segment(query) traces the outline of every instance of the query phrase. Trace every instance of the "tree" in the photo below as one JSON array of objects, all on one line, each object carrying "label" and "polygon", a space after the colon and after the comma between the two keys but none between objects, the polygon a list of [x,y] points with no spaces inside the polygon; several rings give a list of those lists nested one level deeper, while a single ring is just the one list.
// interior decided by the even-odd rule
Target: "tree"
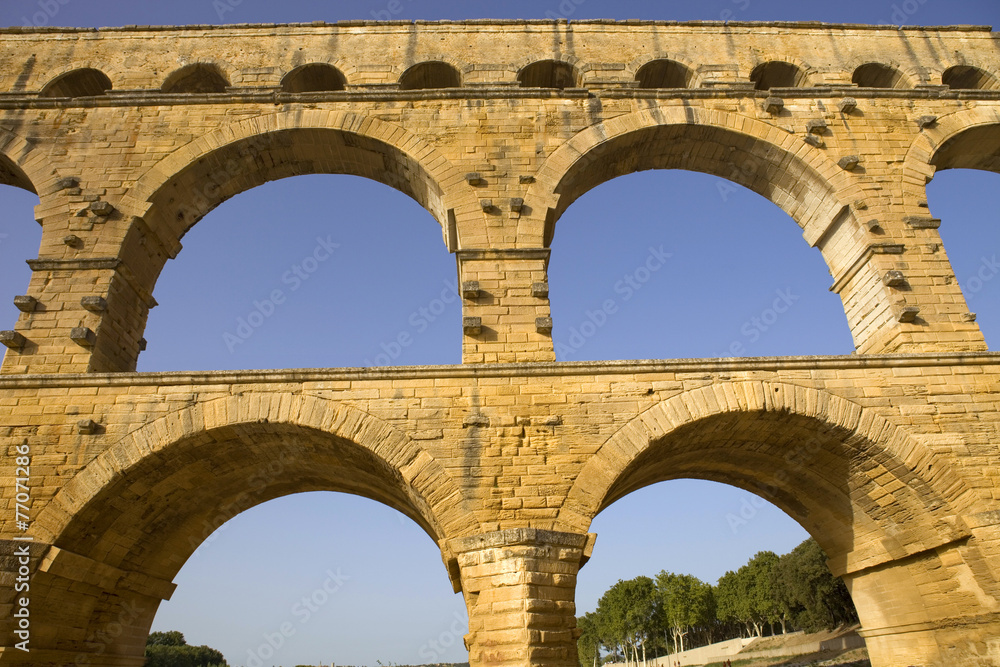
[{"label": "tree", "polygon": [[168,646],[182,646],[187,645],[184,636],[180,631],[169,631],[167,632],[154,632],[149,634],[146,643],[147,646],[163,645]]},{"label": "tree", "polygon": [[715,601],[711,586],[691,575],[684,575],[661,571],[656,578],[656,586],[662,608],[662,617],[673,638],[674,652],[685,651],[685,636],[696,626],[707,626],[715,620]]},{"label": "tree", "polygon": [[768,623],[772,625],[780,619],[780,606],[776,597],[773,583],[774,579],[774,571],[778,568],[779,558],[775,553],[768,551],[763,551],[758,553],[740,570],[745,578],[745,591],[748,596],[749,608],[749,620],[753,625],[758,637],[762,636],[763,625]]},{"label": "tree", "polygon": [[227,664],[222,653],[205,645],[197,646],[191,646],[186,643],[182,633],[175,631],[151,633],[147,639],[145,654],[147,659],[146,667],[226,667]]},{"label": "tree", "polygon": [[799,545],[791,552],[782,557],[773,575],[776,596],[783,607],[787,608],[795,625],[809,631],[831,628],[858,621],[857,613],[844,582],[832,574],[828,568],[826,555],[811,537]]},{"label": "tree", "polygon": [[641,576],[627,581],[620,580],[607,591],[598,602],[599,632],[604,639],[622,648],[625,654],[627,664],[630,659],[636,664],[640,663],[639,650],[642,649],[642,659],[645,664],[647,644],[656,638],[661,624],[660,607],[654,582],[650,577]]},{"label": "tree", "polygon": [[578,653],[581,667],[598,667],[600,660],[600,648],[602,643],[599,631],[599,620],[596,612],[589,612],[577,618],[577,626],[580,632],[578,643]]}]

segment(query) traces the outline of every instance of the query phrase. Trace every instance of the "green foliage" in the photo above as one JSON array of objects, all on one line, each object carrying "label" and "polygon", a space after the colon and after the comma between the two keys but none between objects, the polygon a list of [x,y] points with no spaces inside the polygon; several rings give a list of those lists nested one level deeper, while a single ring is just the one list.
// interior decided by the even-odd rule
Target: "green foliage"
[{"label": "green foliage", "polygon": [[695,627],[710,625],[715,620],[716,612],[715,598],[711,585],[706,583],[691,575],[670,573],[662,570],[656,577],[656,584],[662,610],[662,615],[665,627],[669,629],[674,639],[674,651],[684,651],[684,637]]},{"label": "green foliage", "polygon": [[161,645],[168,646],[182,646],[187,644],[182,633],[178,631],[169,631],[167,632],[151,632],[147,638],[146,645],[149,646]]},{"label": "green foliage", "polygon": [[596,612],[598,619],[598,631],[603,640],[610,644],[630,650],[634,658],[640,649],[645,652],[648,643],[657,636],[662,623],[658,598],[653,580],[649,577],[642,576],[626,581],[620,580],[607,591],[599,601]]},{"label": "green foliage", "polygon": [[147,640],[145,654],[147,659],[146,667],[226,667],[227,664],[222,653],[207,646],[193,646],[187,645],[182,633],[176,631],[151,633]]},{"label": "green foliage", "polygon": [[814,540],[808,539],[783,557],[768,551],[760,552],[735,572],[726,572],[714,587],[692,576],[661,571],[654,581],[646,576],[618,582],[602,596],[595,611],[578,618],[580,633],[578,648],[582,667],[594,667],[614,656],[617,662],[641,660],[646,650],[661,647],[665,633],[673,636],[674,651],[739,636],[741,628],[760,637],[769,626],[780,623],[782,633],[791,627],[811,631],[857,622],[857,614],[843,581],[833,576],[827,567],[825,555]]},{"label": "green foliage", "polygon": [[845,584],[830,572],[825,554],[814,540],[809,539],[781,558],[773,576],[776,597],[788,613],[795,625],[810,632],[858,621],[857,613]]}]

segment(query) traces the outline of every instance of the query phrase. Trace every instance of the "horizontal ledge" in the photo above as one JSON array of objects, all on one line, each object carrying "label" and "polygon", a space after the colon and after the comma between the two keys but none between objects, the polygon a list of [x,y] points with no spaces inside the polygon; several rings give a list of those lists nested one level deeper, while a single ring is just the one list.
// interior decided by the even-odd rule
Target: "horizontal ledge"
[{"label": "horizontal ledge", "polygon": [[414,25],[430,29],[438,27],[448,29],[497,25],[533,27],[538,26],[559,27],[614,26],[633,29],[638,26],[647,27],[704,28],[720,29],[773,27],[785,29],[814,30],[846,29],[855,30],[880,30],[930,32],[989,32],[993,29],[987,25],[961,25],[929,26],[884,24],[828,23],[816,21],[734,21],[710,20],[678,21],[674,20],[610,19],[470,19],[466,20],[347,20],[331,22],[204,24],[162,26],[158,25],[126,25],[118,27],[53,27],[15,26],[0,28],[0,34],[79,34],[138,32],[217,32],[228,33],[290,29],[324,34],[332,29],[365,27],[383,29],[394,32],[407,29]]},{"label": "horizontal ledge", "polygon": [[873,355],[831,355],[817,356],[598,361],[511,363],[309,369],[266,369],[243,371],[92,373],[29,375],[0,375],[0,390],[43,387],[171,386],[201,384],[280,384],[344,380],[361,381],[395,379],[510,377],[637,374],[652,373],[705,373],[752,371],[866,369],[960,366],[997,366],[1000,373],[1000,352],[949,352]]}]

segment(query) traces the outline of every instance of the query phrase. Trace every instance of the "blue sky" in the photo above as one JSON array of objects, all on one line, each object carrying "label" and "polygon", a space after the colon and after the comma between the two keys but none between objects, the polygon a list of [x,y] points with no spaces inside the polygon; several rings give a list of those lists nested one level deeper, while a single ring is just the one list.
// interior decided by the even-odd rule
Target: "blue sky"
[{"label": "blue sky", "polygon": [[[461,313],[457,302],[438,309],[435,302],[455,281],[455,259],[445,251],[438,224],[412,200],[380,184],[348,176],[315,175],[270,183],[228,200],[185,236],[183,252],[162,273],[146,334],[150,346],[140,359],[141,371],[459,363]],[[735,343],[745,356],[851,353],[852,345],[839,299],[828,291],[830,277],[819,253],[806,245],[796,224],[768,200],[708,175],[671,171],[634,174],[603,185],[576,201],[558,224],[550,268],[551,300],[560,360],[581,360],[728,356]],[[466,660],[460,641],[466,619],[462,597],[452,594],[435,544],[411,520],[370,500],[339,494],[313,492],[272,501],[232,519],[199,549],[177,577],[178,591],[160,610],[153,629],[180,629],[192,642],[222,649],[230,663],[267,665],[412,663]],[[886,23],[899,11],[913,24],[1000,23],[997,1],[928,0],[809,3],[774,0],[709,0],[701,3],[588,0],[489,3],[418,0],[342,2],[248,0],[148,2],[2,0],[0,25],[21,25],[31,21],[74,26],[211,23],[224,22],[285,22],[371,18],[392,11],[397,19],[542,18],[550,11],[573,19],[596,18],[779,20]],[[763,548],[784,553],[807,536],[780,511],[731,486],[678,479],[628,495],[596,518],[592,530],[599,535],[594,558],[581,573],[577,601],[582,614],[615,580],[669,569],[713,581]],[[931,212],[944,221],[940,230],[959,279],[992,349],[1000,349],[1000,279],[976,282],[977,273],[1000,252],[1000,227],[995,199],[1000,174],[954,170],[940,173],[928,187]],[[0,185],[0,328],[12,328],[17,315],[10,300],[27,289],[28,271],[22,260],[37,256],[40,231],[31,218],[36,196]],[[226,339],[252,311],[319,242],[338,246],[243,343]],[[614,286],[644,262],[652,248],[672,257],[628,300]],[[590,337],[573,336],[592,310],[614,298],[618,310]],[[753,323],[780,294],[793,300],[791,308],[765,330]],[[414,343],[398,351],[389,343],[408,332]],[[726,517],[742,513],[749,521],[734,530]],[[282,623],[295,632],[281,637]]]}]

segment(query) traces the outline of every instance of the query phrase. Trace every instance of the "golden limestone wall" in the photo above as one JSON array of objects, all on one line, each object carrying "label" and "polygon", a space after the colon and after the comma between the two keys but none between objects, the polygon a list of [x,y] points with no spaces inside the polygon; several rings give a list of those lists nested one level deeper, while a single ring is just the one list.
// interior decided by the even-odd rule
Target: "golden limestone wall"
[{"label": "golden limestone wall", "polygon": [[[7,349],[0,375],[3,570],[0,664],[139,666],[148,625],[182,563],[220,524],[253,505],[290,493],[324,489],[362,494],[392,506],[418,522],[441,546],[443,562],[470,610],[468,645],[473,665],[575,665],[575,576],[595,547],[590,520],[609,503],[648,484],[680,477],[711,479],[751,490],[780,506],[815,536],[852,589],[875,665],[882,667],[1000,665],[1000,519],[996,445],[1000,440],[1000,357],[988,351],[954,277],[923,189],[937,168],[1000,168],[1000,39],[986,28],[905,29],[809,24],[466,22],[0,31],[0,182],[37,191],[43,242],[18,306],[23,312],[0,336]],[[269,180],[303,173],[347,173],[373,178],[412,196],[441,223],[443,241],[456,258],[464,311],[463,366],[400,369],[153,374],[134,373],[157,276],[187,230],[221,201]],[[581,194],[613,177],[649,168],[682,168],[719,175],[765,195],[800,223],[805,241],[823,251],[859,352],[847,357],[554,364],[546,273],[552,236],[561,213]]]}]

